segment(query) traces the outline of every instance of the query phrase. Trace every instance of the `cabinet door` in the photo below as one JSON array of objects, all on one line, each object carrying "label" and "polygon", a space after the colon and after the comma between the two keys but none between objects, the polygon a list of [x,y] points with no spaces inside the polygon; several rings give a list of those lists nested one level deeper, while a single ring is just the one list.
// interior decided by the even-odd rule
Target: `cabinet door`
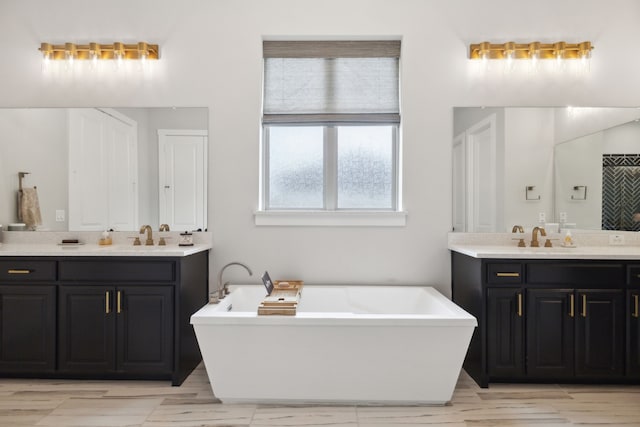
[{"label": "cabinet door", "polygon": [[527,376],[538,378],[566,378],[574,376],[574,335],[575,297],[572,289],[529,289],[527,293],[526,323],[527,327]]},{"label": "cabinet door", "polygon": [[518,377],[524,374],[523,334],[524,316],[524,297],[523,290],[519,288],[488,288],[487,293],[487,329],[488,373],[490,377]]},{"label": "cabinet door", "polygon": [[59,293],[59,369],[64,372],[85,373],[107,373],[115,370],[115,323],[113,307],[114,287],[70,285],[60,286]]},{"label": "cabinet door", "polygon": [[173,286],[124,286],[118,288],[116,292],[117,334],[117,354],[118,370],[123,372],[140,373],[152,373],[156,374],[171,373],[173,368]]},{"label": "cabinet door", "polygon": [[628,291],[628,302],[627,306],[629,310],[627,317],[628,321],[627,350],[627,375],[637,378],[640,378],[640,291]]},{"label": "cabinet door", "polygon": [[55,368],[55,297],[56,293],[55,286],[24,285],[16,285],[0,286],[0,372],[52,372]]},{"label": "cabinet door", "polygon": [[608,377],[623,375],[624,357],[624,334],[623,321],[625,313],[624,295],[622,290],[580,290],[576,291],[577,300],[576,305],[580,307],[576,317],[576,376],[581,377]]}]

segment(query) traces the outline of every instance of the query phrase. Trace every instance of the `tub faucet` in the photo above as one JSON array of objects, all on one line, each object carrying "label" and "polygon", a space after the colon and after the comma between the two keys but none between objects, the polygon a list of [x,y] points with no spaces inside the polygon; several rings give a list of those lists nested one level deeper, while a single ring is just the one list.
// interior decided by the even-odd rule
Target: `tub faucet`
[{"label": "tub faucet", "polygon": [[227,267],[234,265],[238,265],[244,267],[248,272],[251,277],[252,273],[251,269],[246,265],[242,263],[238,262],[231,262],[222,267],[218,275],[217,286],[217,294],[211,302],[216,303],[220,300],[224,298],[229,292],[228,287],[229,282],[222,283],[222,279],[223,273]]}]

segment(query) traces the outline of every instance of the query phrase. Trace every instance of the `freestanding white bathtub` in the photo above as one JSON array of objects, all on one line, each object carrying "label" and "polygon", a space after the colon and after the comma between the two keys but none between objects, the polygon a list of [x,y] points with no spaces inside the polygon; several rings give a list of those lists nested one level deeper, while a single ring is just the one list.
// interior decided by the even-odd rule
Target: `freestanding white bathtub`
[{"label": "freestanding white bathtub", "polygon": [[444,404],[450,401],[477,320],[431,287],[403,286],[325,286],[309,285],[304,287],[296,316],[257,316],[257,306],[266,294],[262,286],[246,285],[233,288],[231,294],[218,304],[205,306],[191,317],[208,375],[215,395],[225,403],[242,402],[287,403],[317,402],[332,403]]}]

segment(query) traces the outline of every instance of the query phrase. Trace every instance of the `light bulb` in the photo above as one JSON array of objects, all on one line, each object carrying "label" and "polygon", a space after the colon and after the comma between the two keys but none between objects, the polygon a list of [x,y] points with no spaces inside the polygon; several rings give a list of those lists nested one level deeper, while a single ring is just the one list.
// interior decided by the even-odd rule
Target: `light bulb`
[{"label": "light bulb", "polygon": [[479,44],[478,53],[479,51],[479,56],[481,60],[482,68],[487,71],[490,57],[490,43],[488,42],[483,42]]},{"label": "light bulb", "polygon": [[98,66],[98,61],[100,57],[100,46],[96,43],[90,43],[89,46],[89,58],[91,62],[91,68],[95,70]]},{"label": "light bulb", "polygon": [[115,42],[113,45],[114,52],[115,66],[117,70],[123,68],[124,58],[125,53],[123,44],[119,42]]},{"label": "light bulb", "polygon": [[75,58],[77,54],[77,50],[75,44],[71,43],[65,43],[65,47],[64,54],[66,64],[65,69],[69,70],[73,69],[74,61]]},{"label": "light bulb", "polygon": [[40,51],[42,52],[43,56],[42,71],[45,72],[50,69],[51,57],[52,59],[53,53],[53,47],[51,44],[47,43],[41,43],[41,46]]},{"label": "light bulb", "polygon": [[579,51],[580,65],[581,71],[586,72],[590,71],[590,65],[591,51],[592,47],[590,42],[583,42],[578,45]]},{"label": "light bulb", "polygon": [[530,71],[535,72],[539,71],[540,65],[540,42],[533,42],[529,44]]},{"label": "light bulb", "polygon": [[504,46],[505,68],[506,71],[512,71],[514,67],[515,53],[515,43],[513,42],[507,42]]},{"label": "light bulb", "polygon": [[561,71],[564,67],[564,56],[566,47],[566,43],[564,42],[558,42],[553,45],[554,50],[553,50],[555,58],[556,68]]},{"label": "light bulb", "polygon": [[140,68],[139,66],[140,71],[145,71],[147,67],[147,61],[149,53],[148,47],[147,43],[143,42],[139,42],[137,47],[138,51],[138,54],[140,62]]}]

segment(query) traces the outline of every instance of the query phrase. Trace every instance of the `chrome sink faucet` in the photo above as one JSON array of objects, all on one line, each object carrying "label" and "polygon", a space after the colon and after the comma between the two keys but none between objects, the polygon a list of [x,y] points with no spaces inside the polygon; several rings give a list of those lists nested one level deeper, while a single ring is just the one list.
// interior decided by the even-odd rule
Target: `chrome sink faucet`
[{"label": "chrome sink faucet", "polygon": [[218,275],[217,282],[217,288],[216,293],[218,294],[214,296],[212,303],[218,303],[222,299],[229,293],[228,286],[229,282],[222,283],[222,279],[223,273],[227,267],[234,265],[238,265],[244,267],[251,277],[252,273],[251,269],[246,265],[240,262],[231,262],[222,267]]}]

